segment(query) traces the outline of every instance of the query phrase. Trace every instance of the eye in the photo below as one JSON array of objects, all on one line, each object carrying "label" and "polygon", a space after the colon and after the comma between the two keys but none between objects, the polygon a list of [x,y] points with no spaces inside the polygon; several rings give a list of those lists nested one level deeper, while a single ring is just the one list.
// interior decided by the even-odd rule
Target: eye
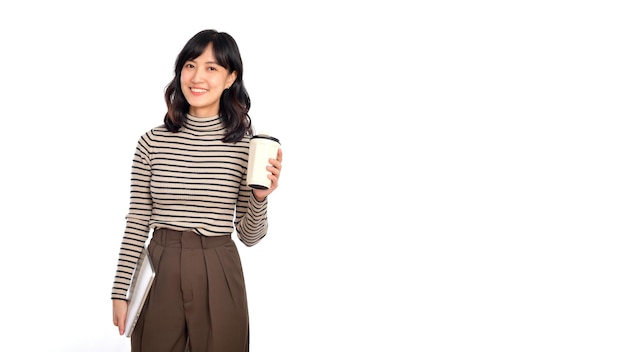
[{"label": "eye", "polygon": [[184,67],[185,68],[191,69],[195,67],[193,63],[189,63],[189,62],[185,64]]}]

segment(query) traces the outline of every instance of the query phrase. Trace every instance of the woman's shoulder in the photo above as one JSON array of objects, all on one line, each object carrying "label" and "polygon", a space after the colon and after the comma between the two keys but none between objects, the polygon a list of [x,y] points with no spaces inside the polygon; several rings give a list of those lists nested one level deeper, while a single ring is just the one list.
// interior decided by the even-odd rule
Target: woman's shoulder
[{"label": "woman's shoulder", "polygon": [[158,132],[156,133],[166,132],[168,131],[167,126],[166,128],[165,124],[160,124],[150,129],[148,132],[152,132],[153,133]]},{"label": "woman's shoulder", "polygon": [[165,133],[167,133],[167,129],[164,124],[163,124],[156,126],[149,129],[144,132],[140,135],[138,139],[138,143],[143,144],[150,144],[150,141],[155,141],[153,140],[158,139],[158,136],[162,136]]},{"label": "woman's shoulder", "polygon": [[143,133],[142,136],[145,137],[150,136],[161,135],[168,132],[168,131],[165,125],[163,124],[159,124],[161,125],[155,126],[153,127]]}]

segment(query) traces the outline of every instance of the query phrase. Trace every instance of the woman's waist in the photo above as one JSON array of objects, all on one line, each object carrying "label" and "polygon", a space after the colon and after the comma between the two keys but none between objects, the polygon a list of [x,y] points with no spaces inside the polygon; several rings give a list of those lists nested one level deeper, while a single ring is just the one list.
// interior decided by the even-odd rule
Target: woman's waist
[{"label": "woman's waist", "polygon": [[232,242],[231,234],[225,234],[205,235],[198,233],[194,230],[189,229],[183,230],[164,227],[158,227],[154,229],[153,235],[151,240],[160,245],[166,247],[186,248],[189,249],[197,248],[202,249],[219,247]]}]

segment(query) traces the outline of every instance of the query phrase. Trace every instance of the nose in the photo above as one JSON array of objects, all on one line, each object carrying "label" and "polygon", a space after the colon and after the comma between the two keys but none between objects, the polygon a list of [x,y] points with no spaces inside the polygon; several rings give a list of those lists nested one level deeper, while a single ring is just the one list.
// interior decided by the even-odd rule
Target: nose
[{"label": "nose", "polygon": [[203,81],[204,75],[201,69],[197,69],[193,74],[193,75],[191,78],[192,83],[195,83]]}]

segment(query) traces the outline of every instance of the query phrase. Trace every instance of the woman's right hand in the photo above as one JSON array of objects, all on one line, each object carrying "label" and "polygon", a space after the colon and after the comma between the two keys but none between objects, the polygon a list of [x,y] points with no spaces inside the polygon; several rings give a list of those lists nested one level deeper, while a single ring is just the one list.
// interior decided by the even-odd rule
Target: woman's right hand
[{"label": "woman's right hand", "polygon": [[126,300],[118,299],[112,299],[113,311],[113,321],[114,325],[118,327],[120,335],[123,335],[125,330],[125,325],[127,313],[128,305]]}]

